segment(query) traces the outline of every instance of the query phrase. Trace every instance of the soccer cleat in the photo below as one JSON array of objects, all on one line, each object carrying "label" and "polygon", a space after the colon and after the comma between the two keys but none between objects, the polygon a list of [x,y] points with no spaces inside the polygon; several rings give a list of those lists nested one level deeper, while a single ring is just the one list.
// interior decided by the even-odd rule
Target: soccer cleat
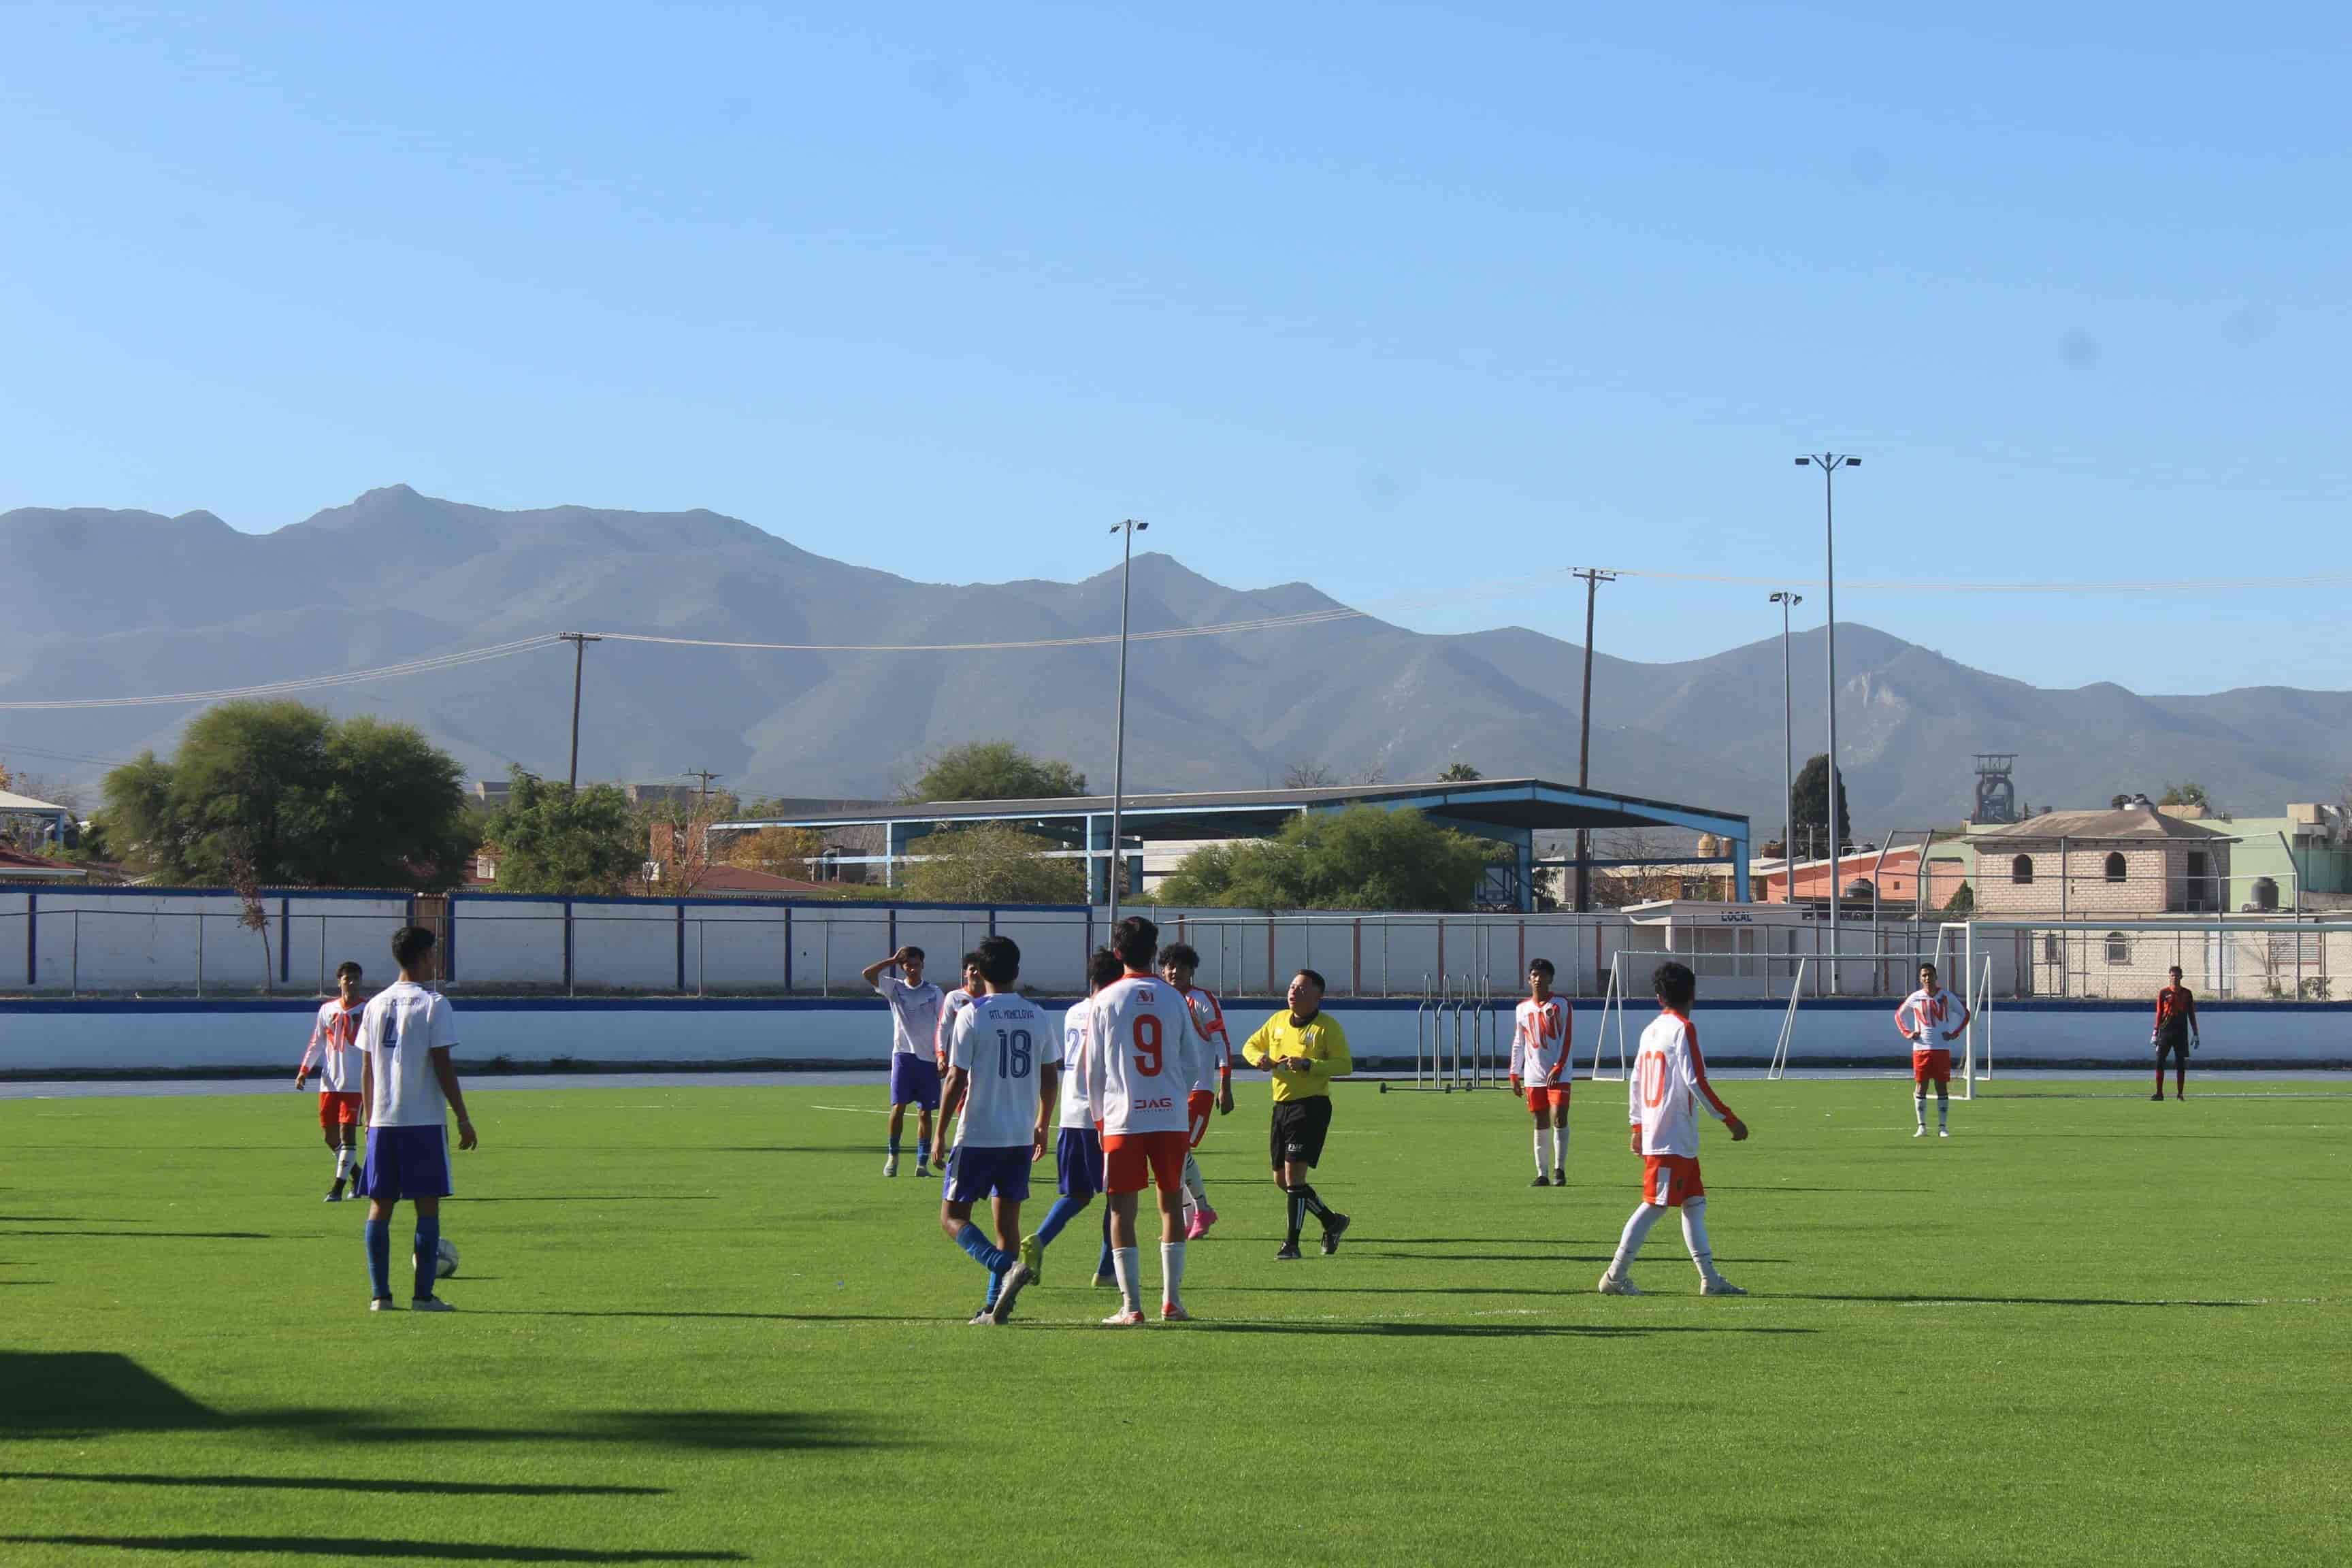
[{"label": "soccer cleat", "polygon": [[887,1156],[884,1172],[885,1177],[895,1177],[898,1173],[898,1156],[894,1152]]},{"label": "soccer cleat", "polygon": [[355,1164],[350,1176],[350,1194],[355,1199],[364,1195],[364,1169]]},{"label": "soccer cleat", "polygon": [[1543,1188],[1549,1187],[1552,1184],[1549,1176],[1539,1172],[1529,1184],[1531,1187]]},{"label": "soccer cleat", "polygon": [[1276,1255],[1276,1260],[1299,1260],[1302,1256],[1299,1248],[1295,1241],[1284,1243]]},{"label": "soccer cleat", "polygon": [[329,1189],[322,1201],[329,1203],[339,1203],[344,1201],[343,1183],[338,1179]]},{"label": "soccer cleat", "polygon": [[372,1298],[368,1308],[372,1311],[392,1311],[399,1310],[391,1297]]},{"label": "soccer cleat", "polygon": [[415,1311],[435,1312],[446,1312],[457,1310],[453,1305],[436,1297],[427,1297],[412,1299],[411,1310]]},{"label": "soccer cleat", "polygon": [[1937,1133],[1938,1137],[1948,1139],[1951,1136],[1948,1128],[1939,1126]]},{"label": "soccer cleat", "polygon": [[2163,1091],[2159,1089],[2149,1098],[2154,1101],[2160,1101],[2164,1100],[2166,1097]]},{"label": "soccer cleat", "polygon": [[1195,1208],[1185,1222],[1183,1234],[1187,1241],[1197,1240],[1204,1237],[1208,1228],[1208,1222],[1202,1210]]},{"label": "soccer cleat", "polygon": [[996,1301],[992,1308],[992,1321],[999,1326],[1009,1321],[1015,1300],[1022,1289],[1036,1279],[1025,1264],[1017,1263],[1003,1276]]},{"label": "soccer cleat", "polygon": [[1612,1270],[1603,1272],[1596,1287],[1598,1292],[1604,1295],[1636,1296],[1643,1294],[1629,1277],[1616,1273]]},{"label": "soccer cleat", "polygon": [[1118,1282],[1115,1272],[1098,1272],[1094,1280],[1095,1287],[1098,1289],[1116,1287]]},{"label": "soccer cleat", "polygon": [[1924,1137],[1927,1131],[1923,1123],[1915,1129],[1915,1138]]},{"label": "soccer cleat", "polygon": [[1710,1274],[1703,1279],[1701,1294],[1705,1296],[1745,1296],[1748,1293],[1718,1274]]},{"label": "soccer cleat", "polygon": [[1352,1223],[1349,1215],[1336,1212],[1331,1213],[1324,1226],[1321,1241],[1321,1252],[1325,1257],[1336,1254],[1341,1237]]},{"label": "soccer cleat", "polygon": [[1552,1185],[1564,1188],[1566,1184],[1564,1170],[1557,1168],[1552,1172]]},{"label": "soccer cleat", "polygon": [[994,1321],[990,1308],[985,1307],[974,1313],[967,1323],[971,1326],[993,1326]]},{"label": "soccer cleat", "polygon": [[1146,1321],[1139,1310],[1123,1309],[1102,1320],[1103,1326],[1141,1326]]},{"label": "soccer cleat", "polygon": [[919,1163],[914,1171],[914,1175],[919,1179],[928,1179],[932,1173],[925,1164]]},{"label": "soccer cleat", "polygon": [[1034,1235],[1022,1238],[1019,1244],[1018,1256],[1021,1265],[1028,1270],[1031,1283],[1042,1285],[1042,1265],[1045,1248],[1037,1237]]},{"label": "soccer cleat", "polygon": [[1197,1239],[1204,1236],[1217,1222],[1219,1217],[1215,1210],[1203,1203],[1196,1206],[1196,1216],[1198,1223],[1198,1231],[1188,1236],[1188,1239]]},{"label": "soccer cleat", "polygon": [[1163,1322],[1182,1322],[1191,1321],[1191,1313],[1180,1304],[1163,1301],[1160,1317]]}]

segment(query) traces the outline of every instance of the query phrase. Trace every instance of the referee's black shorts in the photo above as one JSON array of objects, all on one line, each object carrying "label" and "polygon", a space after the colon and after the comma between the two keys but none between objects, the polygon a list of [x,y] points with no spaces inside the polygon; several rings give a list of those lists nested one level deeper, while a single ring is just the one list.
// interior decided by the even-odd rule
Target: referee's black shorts
[{"label": "referee's black shorts", "polygon": [[1277,1169],[1286,1163],[1297,1163],[1311,1168],[1318,1163],[1331,1119],[1331,1100],[1327,1094],[1275,1103],[1270,1128],[1270,1154],[1272,1165]]}]

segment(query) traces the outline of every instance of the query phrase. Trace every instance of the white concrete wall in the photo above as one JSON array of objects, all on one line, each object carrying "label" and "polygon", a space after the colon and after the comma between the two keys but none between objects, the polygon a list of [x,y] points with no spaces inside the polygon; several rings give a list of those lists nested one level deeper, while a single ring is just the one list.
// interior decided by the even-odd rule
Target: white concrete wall
[{"label": "white concrete wall", "polygon": [[[351,957],[383,977],[390,973],[389,939],[407,918],[408,901],[403,895],[348,897],[294,892],[262,896],[268,919],[267,972],[263,937],[242,924],[243,906],[229,892],[0,889],[0,991],[98,991],[210,990],[259,992],[265,985],[310,994],[320,986],[321,956],[330,975],[335,963]],[[26,924],[34,926],[30,973],[26,972]]]}]

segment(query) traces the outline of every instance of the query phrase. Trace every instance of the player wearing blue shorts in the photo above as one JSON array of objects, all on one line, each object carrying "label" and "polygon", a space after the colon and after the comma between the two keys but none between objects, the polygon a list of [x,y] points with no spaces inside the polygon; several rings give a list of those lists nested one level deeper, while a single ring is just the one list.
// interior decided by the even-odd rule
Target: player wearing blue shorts
[{"label": "player wearing blue shorts", "polygon": [[452,1193],[446,1118],[454,1110],[462,1151],[478,1146],[451,1056],[457,1040],[449,1003],[425,984],[432,977],[434,932],[412,925],[395,932],[391,948],[402,977],[366,1004],[355,1044],[363,1056],[362,1115],[368,1128],[362,1189],[371,1205],[364,1230],[373,1311],[394,1310],[390,1276],[390,1224],[394,1208],[404,1197],[415,1205],[413,1310],[429,1311],[454,1310],[433,1293],[439,1242],[438,1203]]},{"label": "player wearing blue shorts", "polygon": [[[975,951],[983,992],[956,1016],[952,1028],[937,1154],[944,1172],[940,1224],[946,1235],[991,1275],[984,1307],[970,1321],[1000,1325],[1010,1318],[1015,1299],[1033,1276],[1018,1257],[1020,1207],[1028,1192],[1030,1164],[1046,1146],[1045,1109],[1055,1102],[1054,1047],[1043,1009],[1016,993],[1020,956],[1017,945],[1003,936],[990,936]],[[982,1197],[990,1199],[994,1245],[971,1220],[972,1206]],[[961,1110],[953,1148],[947,1146],[943,1117]]]},{"label": "player wearing blue shorts", "polygon": [[[1034,1281],[1041,1282],[1045,1250],[1076,1215],[1086,1209],[1103,1186],[1103,1155],[1094,1111],[1085,1094],[1086,1007],[1073,1006],[1065,1016],[1061,1064],[1057,1169],[1059,1195],[1035,1234],[1023,1239],[1019,1253]],[[1088,996],[1120,978],[1124,967],[1108,948],[1097,948],[1088,960]],[[1115,1284],[1106,1208],[1102,1247],[1094,1280],[1098,1287]]]},{"label": "player wearing blue shorts", "polygon": [[[911,1103],[919,1108],[917,1176],[929,1174],[924,1162],[933,1141],[933,1114],[940,1105],[940,1081],[932,1048],[943,1009],[940,987],[924,980],[925,954],[921,948],[905,944],[891,955],[863,969],[862,980],[884,998],[891,1010],[893,1033],[889,1080],[890,1103],[885,1176],[897,1175],[905,1110]],[[884,973],[896,968],[898,975]]]}]

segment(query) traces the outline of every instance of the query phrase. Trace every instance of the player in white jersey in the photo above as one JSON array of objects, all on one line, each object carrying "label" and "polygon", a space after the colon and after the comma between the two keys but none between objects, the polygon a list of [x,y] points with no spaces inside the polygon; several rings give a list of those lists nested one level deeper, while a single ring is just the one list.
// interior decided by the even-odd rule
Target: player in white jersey
[{"label": "player in white jersey", "polygon": [[306,1049],[298,1068],[296,1090],[303,1090],[315,1063],[320,1076],[319,1123],[328,1148],[336,1154],[335,1177],[323,1201],[342,1202],[347,1180],[357,1194],[362,1173],[355,1161],[362,1119],[360,1079],[364,1070],[363,1058],[354,1050],[361,1015],[362,966],[346,960],[336,970],[338,994],[320,1006]]},{"label": "player in white jersey", "polygon": [[[1046,1114],[1055,1103],[1055,1047],[1043,1009],[1015,992],[1021,954],[1016,944],[1003,936],[989,936],[974,952],[982,992],[954,1018],[942,1116],[961,1110],[951,1151],[942,1123],[934,1152],[944,1173],[940,1225],[947,1236],[990,1273],[990,1289],[974,1324],[1002,1324],[1009,1319],[1017,1295],[1034,1277],[1019,1257],[1019,1212],[1028,1194],[1030,1166],[1046,1146]],[[971,1220],[972,1206],[982,1197],[990,1199],[994,1244]]]},{"label": "player in white jersey", "polygon": [[403,1197],[415,1205],[414,1310],[431,1311],[453,1310],[433,1293],[439,1243],[438,1203],[452,1192],[446,1120],[454,1110],[462,1150],[472,1151],[479,1141],[468,1117],[452,1057],[457,1036],[447,1000],[425,986],[432,975],[434,932],[413,925],[395,933],[391,947],[402,978],[368,1002],[358,1030],[358,1049],[363,1053],[362,1093],[368,1126],[364,1192],[370,1202],[365,1237],[373,1311],[393,1310],[390,1279],[390,1222],[393,1210]]},{"label": "player in white jersey", "polygon": [[1523,1092],[1534,1120],[1535,1187],[1565,1186],[1564,1163],[1569,1141],[1572,1016],[1570,1000],[1550,991],[1556,968],[1549,959],[1537,958],[1528,965],[1529,997],[1517,1005],[1509,1071],[1510,1085],[1515,1097]]},{"label": "player in white jersey", "polygon": [[1669,1207],[1681,1207],[1685,1240],[1701,1276],[1703,1295],[1746,1295],[1716,1269],[1705,1222],[1706,1197],[1698,1161],[1697,1108],[1726,1123],[1735,1142],[1748,1138],[1749,1129],[1717,1095],[1707,1079],[1690,1011],[1696,985],[1691,969],[1668,961],[1654,971],[1654,988],[1662,1014],[1644,1029],[1628,1087],[1632,1149],[1644,1160],[1643,1200],[1624,1227],[1619,1246],[1597,1289],[1605,1295],[1640,1295],[1628,1273],[1650,1229]]},{"label": "player in white jersey", "polygon": [[[1045,1250],[1077,1214],[1084,1211],[1102,1188],[1104,1173],[1101,1142],[1094,1110],[1086,1095],[1087,1016],[1084,1002],[1069,1009],[1064,1019],[1056,1160],[1059,1194],[1035,1234],[1022,1239],[1020,1255],[1035,1282],[1041,1282]],[[1088,996],[1118,979],[1123,972],[1119,961],[1108,948],[1097,948],[1088,962]],[[1108,1208],[1107,1204],[1095,1283],[1099,1286],[1113,1282],[1115,1276],[1109,1244]]]},{"label": "player in white jersey", "polygon": [[1122,963],[1123,974],[1087,1002],[1087,1094],[1101,1130],[1111,1218],[1114,1270],[1122,1305],[1105,1323],[1124,1326],[1142,1323],[1137,1224],[1138,1194],[1148,1184],[1156,1188],[1161,1222],[1162,1320],[1181,1321],[1190,1317],[1180,1299],[1185,1251],[1181,1206],[1181,1167],[1189,1150],[1188,1095],[1192,1085],[1210,1074],[1214,1057],[1182,994],[1151,972],[1159,933],[1150,920],[1129,916],[1118,926],[1110,944]]},{"label": "player in white jersey", "polygon": [[1198,952],[1180,942],[1161,948],[1157,961],[1160,976],[1182,994],[1192,1010],[1196,1028],[1212,1048],[1215,1063],[1213,1080],[1207,1075],[1192,1086],[1187,1098],[1189,1144],[1183,1169],[1185,1197],[1185,1237],[1188,1241],[1202,1238],[1217,1221],[1217,1212],[1210,1205],[1197,1160],[1190,1151],[1198,1148],[1209,1127],[1212,1113],[1230,1114],[1234,1107],[1232,1089],[1232,1051],[1220,1002],[1212,993],[1192,984],[1200,961]]},{"label": "player in white jersey", "polygon": [[940,988],[924,980],[925,954],[921,948],[904,944],[887,958],[868,965],[861,973],[863,981],[884,998],[893,1016],[889,1082],[890,1103],[885,1176],[897,1174],[905,1110],[909,1103],[918,1107],[917,1177],[929,1174],[924,1163],[933,1141],[933,1116],[940,1104],[940,1067],[937,1055],[943,1001]]},{"label": "player in white jersey", "polygon": [[942,1074],[947,1070],[949,1047],[956,1016],[974,999],[985,993],[976,949],[962,955],[960,985],[945,994],[940,1004],[935,1035],[935,1054],[938,1068]]},{"label": "player in white jersey", "polygon": [[1911,1044],[1915,1094],[1915,1139],[1926,1135],[1926,1094],[1931,1081],[1937,1089],[1938,1137],[1948,1138],[1948,1088],[1951,1073],[1950,1043],[1966,1029],[1971,1015],[1964,1003],[1940,984],[1936,965],[1923,963],[1918,968],[1919,988],[1905,999],[1895,1014],[1897,1028]]}]

